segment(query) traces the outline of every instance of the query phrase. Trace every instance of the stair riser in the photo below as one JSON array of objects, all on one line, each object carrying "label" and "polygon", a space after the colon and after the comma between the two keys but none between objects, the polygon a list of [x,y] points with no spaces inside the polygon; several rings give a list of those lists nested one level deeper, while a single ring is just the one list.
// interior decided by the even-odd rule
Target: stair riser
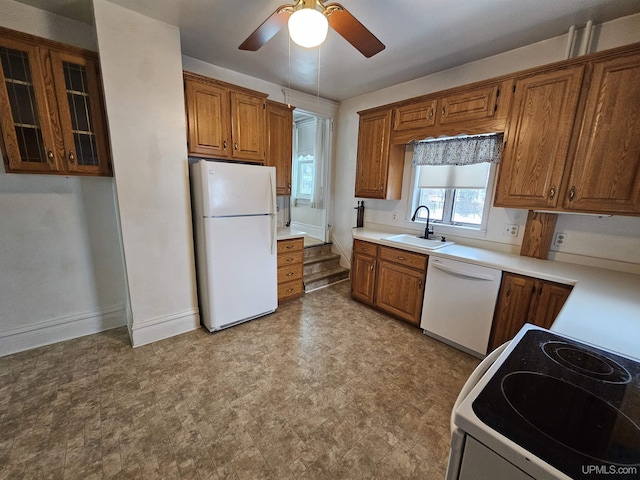
[{"label": "stair riser", "polygon": [[305,265],[303,271],[304,275],[308,275],[316,273],[323,271],[330,270],[334,269],[340,266],[340,258],[338,257],[333,259],[321,262]]},{"label": "stair riser", "polygon": [[314,247],[309,247],[304,249],[304,258],[309,258],[320,255],[331,253],[331,249],[332,245],[328,244],[329,245],[325,245]]},{"label": "stair riser", "polygon": [[305,293],[328,285],[349,278],[349,272],[347,271],[342,274],[320,279],[316,281],[308,283],[305,283]]}]

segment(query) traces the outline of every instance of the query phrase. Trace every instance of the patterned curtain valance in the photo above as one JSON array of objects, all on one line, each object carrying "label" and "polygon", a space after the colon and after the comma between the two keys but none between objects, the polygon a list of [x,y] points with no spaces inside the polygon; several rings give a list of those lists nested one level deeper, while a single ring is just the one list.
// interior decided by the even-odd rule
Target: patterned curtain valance
[{"label": "patterned curtain valance", "polygon": [[502,132],[489,134],[446,138],[423,141],[415,144],[412,163],[414,166],[429,165],[469,165],[487,162],[492,163],[498,163],[502,154],[503,136]]}]

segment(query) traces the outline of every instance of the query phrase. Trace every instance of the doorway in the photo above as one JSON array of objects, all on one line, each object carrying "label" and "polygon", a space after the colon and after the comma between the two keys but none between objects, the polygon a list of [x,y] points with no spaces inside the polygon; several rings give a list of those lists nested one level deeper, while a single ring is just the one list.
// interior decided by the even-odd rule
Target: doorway
[{"label": "doorway", "polygon": [[296,109],[293,115],[294,122],[293,133],[292,187],[290,203],[290,209],[291,227],[306,232],[305,246],[311,246],[330,242],[330,226],[328,222],[329,181],[332,123],[331,118],[318,115],[314,113]]}]

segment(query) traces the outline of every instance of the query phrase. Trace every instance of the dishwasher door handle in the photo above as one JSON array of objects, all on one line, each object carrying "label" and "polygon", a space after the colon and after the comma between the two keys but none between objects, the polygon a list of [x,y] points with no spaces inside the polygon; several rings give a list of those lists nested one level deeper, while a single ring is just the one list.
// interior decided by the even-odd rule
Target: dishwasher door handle
[{"label": "dishwasher door handle", "polygon": [[472,273],[465,270],[437,263],[434,262],[432,265],[433,267],[445,272],[469,278],[481,280],[492,281],[496,278],[492,275],[476,273]]}]

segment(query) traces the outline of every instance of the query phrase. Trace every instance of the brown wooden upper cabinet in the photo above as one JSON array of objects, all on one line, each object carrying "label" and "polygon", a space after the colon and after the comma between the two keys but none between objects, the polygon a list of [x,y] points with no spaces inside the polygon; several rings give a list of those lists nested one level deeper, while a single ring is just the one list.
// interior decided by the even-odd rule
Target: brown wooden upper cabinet
[{"label": "brown wooden upper cabinet", "polygon": [[5,170],[10,173],[42,173],[71,175],[111,175],[111,167],[107,144],[107,136],[102,94],[98,74],[96,53],[6,29],[0,28],[0,124]]},{"label": "brown wooden upper cabinet", "polygon": [[603,59],[593,62],[593,71],[589,85],[585,92],[585,112],[577,134],[578,139],[575,156],[563,197],[564,207],[570,210],[627,214],[640,214],[640,50],[626,55]]},{"label": "brown wooden upper cabinet", "polygon": [[262,163],[266,160],[267,134],[266,95],[189,72],[184,72],[185,90],[188,130],[188,149],[190,155],[206,157],[248,161]]},{"label": "brown wooden upper cabinet", "polygon": [[386,199],[400,199],[402,183],[402,173],[404,161],[404,146],[392,145],[390,141],[392,116],[393,111],[389,108],[384,108],[360,112],[358,139],[358,148],[356,170],[355,197]]},{"label": "brown wooden upper cabinet", "polygon": [[525,208],[547,208],[556,206],[560,197],[560,190],[564,169],[567,162],[570,138],[576,115],[584,68],[580,65],[516,79],[514,86],[515,90],[506,132],[504,149],[498,175],[495,205]]},{"label": "brown wooden upper cabinet", "polygon": [[640,81],[640,44],[594,55],[583,63],[517,79],[514,97],[505,135],[506,143],[499,171],[494,205],[506,207],[628,215],[640,214]]},{"label": "brown wooden upper cabinet", "polygon": [[444,135],[455,135],[463,133],[473,134],[503,131],[509,106],[511,82],[510,78],[500,81],[467,87],[460,87],[435,94],[416,98],[396,105],[393,109],[393,126],[391,138],[392,143],[408,143],[409,141]]},{"label": "brown wooden upper cabinet", "polygon": [[269,100],[267,100],[267,119],[268,141],[267,156],[265,165],[276,167],[276,195],[291,195],[292,163],[293,119],[293,107]]}]

